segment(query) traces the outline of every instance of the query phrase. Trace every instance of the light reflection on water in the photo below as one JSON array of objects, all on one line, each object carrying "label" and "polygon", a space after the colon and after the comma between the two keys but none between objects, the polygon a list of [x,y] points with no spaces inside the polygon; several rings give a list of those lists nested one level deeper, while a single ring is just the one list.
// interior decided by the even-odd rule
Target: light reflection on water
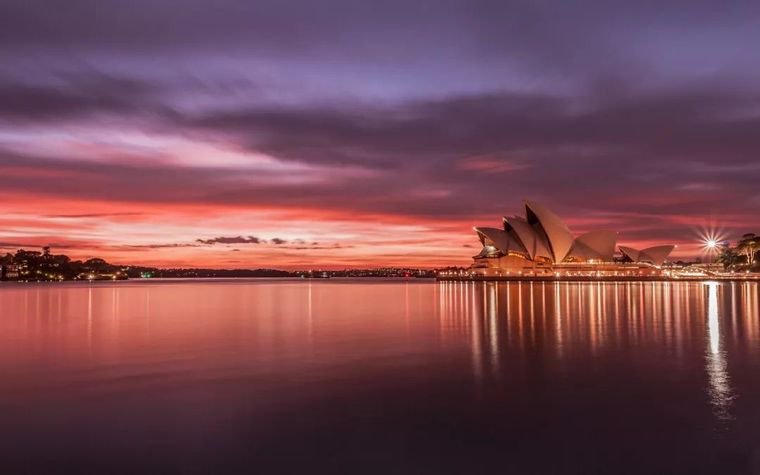
[{"label": "light reflection on water", "polygon": [[723,347],[723,341],[719,316],[718,299],[718,284],[714,282],[705,283],[708,289],[708,347],[706,353],[707,363],[706,367],[709,378],[710,386],[708,390],[716,417],[723,420],[731,420],[730,408],[733,397],[727,365],[725,349]]},{"label": "light reflection on water", "polygon": [[562,360],[564,345],[569,344],[577,350],[586,349],[593,355],[605,348],[649,347],[655,345],[668,350],[675,361],[687,358],[689,348],[703,335],[706,342],[705,369],[708,384],[705,389],[717,420],[732,420],[731,405],[735,397],[728,368],[725,338],[721,333],[724,326],[730,328],[734,343],[749,342],[752,356],[756,356],[760,342],[757,285],[752,283],[720,284],[716,282],[696,283],[535,283],[468,283],[446,282],[440,284],[441,324],[442,333],[455,329],[459,332],[471,332],[471,355],[475,380],[480,381],[485,371],[499,375],[500,347],[528,351],[535,346],[538,336],[544,345],[549,342],[558,360]]},{"label": "light reflection on water", "polygon": [[[460,473],[477,457],[481,467],[499,467],[507,450],[516,471],[559,471],[572,461],[587,471],[608,471],[623,459],[632,470],[666,467],[704,471],[710,468],[754,468],[760,435],[760,383],[754,380],[760,365],[760,322],[757,283],[525,283],[509,283],[238,280],[77,285],[10,285],[0,287],[0,406],[9,415],[0,427],[0,459],[41,470],[53,467],[99,469],[88,456],[95,446],[106,462],[129,454],[135,460],[150,459],[172,472],[176,457],[186,457],[191,467],[214,467],[223,458],[237,469],[250,466],[302,469],[316,464],[341,470],[350,458],[355,470],[383,472],[398,471],[392,460],[407,460],[410,473],[436,457],[438,472]],[[543,446],[557,447],[557,439],[565,441],[551,459],[542,458]],[[628,460],[628,446],[647,452],[650,458]],[[607,454],[607,459],[579,457],[592,447]],[[34,458],[39,450],[52,455],[45,459]],[[288,465],[293,450],[302,455]]]}]

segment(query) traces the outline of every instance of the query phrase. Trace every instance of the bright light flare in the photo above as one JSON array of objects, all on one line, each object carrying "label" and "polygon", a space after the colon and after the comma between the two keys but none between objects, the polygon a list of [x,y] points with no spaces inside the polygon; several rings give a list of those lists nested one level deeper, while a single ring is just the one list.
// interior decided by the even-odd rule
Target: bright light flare
[{"label": "bright light flare", "polygon": [[702,249],[704,253],[710,254],[714,253],[719,250],[720,247],[723,246],[726,240],[722,232],[712,229],[714,230],[706,230],[698,234],[702,244]]}]

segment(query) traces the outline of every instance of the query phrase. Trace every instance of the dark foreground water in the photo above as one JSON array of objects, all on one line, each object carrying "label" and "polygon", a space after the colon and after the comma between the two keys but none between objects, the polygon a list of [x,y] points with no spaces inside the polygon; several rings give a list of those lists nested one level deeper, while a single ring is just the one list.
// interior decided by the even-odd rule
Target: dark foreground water
[{"label": "dark foreground water", "polygon": [[471,283],[249,280],[0,286],[0,473],[491,473],[750,473],[760,471],[760,322],[757,284],[741,283]]}]

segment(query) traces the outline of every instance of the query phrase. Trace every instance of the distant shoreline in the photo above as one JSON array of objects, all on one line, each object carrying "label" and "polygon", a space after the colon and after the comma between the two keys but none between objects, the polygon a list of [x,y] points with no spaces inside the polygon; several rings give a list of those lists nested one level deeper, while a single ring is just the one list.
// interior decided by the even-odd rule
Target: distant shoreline
[{"label": "distant shoreline", "polygon": [[693,276],[677,278],[662,276],[625,276],[593,277],[573,276],[565,277],[543,276],[455,276],[423,277],[381,277],[375,276],[357,277],[305,278],[284,276],[286,277],[171,277],[141,278],[110,280],[106,279],[101,280],[23,281],[0,281],[0,287],[7,286],[18,286],[31,284],[54,285],[66,284],[87,285],[106,285],[119,283],[138,284],[154,283],[158,284],[185,283],[211,281],[221,282],[226,281],[235,281],[240,282],[251,281],[310,282],[314,281],[323,282],[381,282],[471,282],[475,283],[484,282],[553,283],[561,282],[572,283],[591,283],[674,282],[735,282],[760,283],[760,275],[740,276]]},{"label": "distant shoreline", "polygon": [[438,276],[435,280],[443,282],[486,282],[493,281],[516,282],[703,282],[707,281],[744,282],[760,282],[760,275],[756,274],[743,275],[739,274],[732,276],[685,276],[676,278],[667,276],[476,276],[472,275],[468,276]]},{"label": "distant shoreline", "polygon": [[203,281],[290,281],[294,282],[315,281],[337,282],[348,281],[425,282],[436,282],[435,277],[367,276],[346,276],[323,278],[324,277],[268,276],[248,277],[162,277],[118,279],[102,279],[88,280],[84,279],[50,280],[12,280],[0,281],[0,287],[4,284],[16,285],[35,284],[56,285],[72,283],[86,285],[102,285],[118,283],[148,283],[152,282],[161,283]]},{"label": "distant shoreline", "polygon": [[0,257],[0,281],[67,281],[78,280],[89,281],[164,278],[326,278],[349,277],[400,277],[431,278],[435,277],[437,270],[405,267],[350,268],[330,270],[322,269],[282,270],[267,268],[212,269],[204,268],[161,268],[130,265],[112,264],[100,258],[91,258],[84,261],[74,260],[63,254],[53,254],[50,247],[46,246],[40,251],[32,251],[20,249],[14,254],[8,253]]}]

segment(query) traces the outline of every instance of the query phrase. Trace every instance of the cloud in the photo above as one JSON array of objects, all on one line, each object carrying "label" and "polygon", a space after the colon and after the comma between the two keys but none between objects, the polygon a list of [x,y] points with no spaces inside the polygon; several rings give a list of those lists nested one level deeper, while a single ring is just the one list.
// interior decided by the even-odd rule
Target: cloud
[{"label": "cloud", "polygon": [[128,78],[112,76],[93,69],[74,74],[58,74],[40,79],[30,78],[13,80],[0,76],[0,121],[32,121],[36,123],[107,114],[116,115],[135,115],[140,113],[142,107],[160,108],[157,96],[159,89],[157,85]]},{"label": "cloud", "polygon": [[[0,171],[5,177],[1,193],[25,197],[27,204],[46,197],[76,203],[124,203],[147,212],[134,220],[151,220],[151,210],[202,206],[227,210],[272,210],[317,220],[329,215],[370,224],[379,235],[386,221],[422,222],[433,230],[476,223],[518,211],[522,197],[545,202],[577,226],[617,226],[635,232],[657,219],[655,231],[665,237],[679,235],[687,224],[706,214],[731,215],[732,223],[757,223],[757,152],[760,148],[760,69],[748,44],[760,43],[759,6],[695,0],[686,11],[678,2],[629,2],[586,0],[545,4],[518,0],[352,2],[347,0],[223,2],[211,10],[201,0],[188,0],[180,10],[165,0],[137,0],[129,3],[71,0],[63,14],[40,0],[11,1],[0,16]],[[221,235],[175,246],[210,246],[226,244],[216,239],[247,239],[229,244],[316,248],[292,239],[254,243],[239,230],[218,231]],[[122,216],[72,211],[57,214],[41,209],[38,216],[118,223]],[[165,137],[180,138],[192,146],[179,151]],[[248,159],[267,164],[259,169],[249,166]]]},{"label": "cloud", "polygon": [[196,242],[207,245],[224,244],[259,244],[264,243],[267,241],[254,236],[239,236],[229,237],[224,236],[208,239],[196,239]]},{"label": "cloud", "polygon": [[76,239],[67,240],[66,238],[50,236],[30,236],[18,241],[0,241],[0,248],[7,250],[15,250],[19,249],[34,250],[38,250],[45,246],[53,248],[54,254],[57,249],[72,250],[88,250],[100,247],[102,243],[97,241],[78,240]]},{"label": "cloud", "polygon": [[269,239],[264,239],[253,236],[223,236],[207,239],[196,239],[196,242],[204,245],[227,244],[253,244],[257,245],[262,244],[271,244],[277,246],[296,249],[318,249],[318,243],[307,244],[305,240],[300,238],[292,240],[293,246],[282,246],[289,242],[288,240],[276,237]]},{"label": "cloud", "polygon": [[33,244],[14,242],[10,242],[0,241],[0,248],[22,248],[41,247],[37,244]]},{"label": "cloud", "polygon": [[320,245],[316,243],[307,244],[285,245],[280,247],[284,249],[295,250],[328,250],[347,249],[354,248],[357,246],[351,245],[347,245],[339,243],[334,243],[331,245]]},{"label": "cloud", "polygon": [[[321,165],[307,183],[281,181],[275,167],[271,179],[259,172],[254,176],[244,168],[207,166],[201,167],[104,157],[100,161],[65,157],[48,158],[0,151],[0,170],[16,173],[4,186],[6,190],[111,201],[192,204],[243,207],[263,205],[362,214],[380,214],[457,219],[505,213],[515,209],[520,198],[534,198],[564,211],[584,208],[626,211],[642,205],[637,196],[659,197],[646,210],[665,214],[702,213],[706,203],[690,183],[710,183],[718,172],[723,183],[732,183],[727,192],[709,197],[708,206],[728,206],[753,216],[756,208],[736,199],[756,186],[751,171],[755,165],[754,151],[760,148],[760,118],[746,112],[760,102],[760,96],[736,90],[726,91],[705,84],[677,90],[638,92],[632,87],[613,97],[593,94],[579,107],[572,98],[531,94],[495,93],[402,102],[392,106],[365,107],[360,104],[326,107],[244,107],[237,110],[165,116],[165,126],[201,135],[225,136],[227,141],[282,161]],[[347,164],[375,169],[377,174],[343,177],[335,173]],[[720,172],[716,171],[716,157],[721,157]]]},{"label": "cloud", "polygon": [[518,171],[530,168],[530,164],[518,162],[504,158],[499,158],[498,154],[492,154],[475,157],[470,157],[460,161],[459,166],[462,170],[473,170],[488,173],[500,173]]},{"label": "cloud", "polygon": [[128,217],[137,216],[143,216],[147,213],[137,212],[113,212],[109,213],[83,213],[61,214],[53,214],[45,216],[49,218],[62,219],[71,219],[94,218]]},{"label": "cloud", "polygon": [[160,244],[125,245],[117,247],[120,247],[132,249],[162,249],[179,248],[183,248],[198,247],[198,244],[186,243],[158,243]]},{"label": "cloud", "polygon": [[[688,64],[701,71],[715,71],[719,65],[733,74],[749,68],[754,56],[740,46],[758,42],[758,6],[752,2],[692,1],[686,10],[680,2],[638,2],[583,0],[545,4],[522,0],[458,0],[445,2],[389,0],[381,3],[332,0],[317,3],[294,0],[227,1],[210,8],[202,0],[185,0],[180,8],[167,0],[135,0],[129,3],[68,0],[66,14],[49,8],[44,0],[10,1],[0,18],[0,50],[20,55],[44,52],[62,54],[69,51],[82,56],[105,52],[110,63],[122,60],[134,69],[149,69],[151,61],[135,62],[135,56],[165,59],[186,57],[190,51],[195,61],[182,61],[183,70],[208,72],[198,60],[223,51],[227,53],[218,65],[228,67],[237,59],[246,70],[269,70],[280,61],[289,63],[310,62],[308,73],[323,64],[336,72],[328,80],[341,80],[343,75],[389,88],[419,81],[416,87],[432,89],[455,83],[496,84],[523,79],[529,84],[551,81],[571,83],[580,76],[622,70],[650,77],[652,70],[670,75],[689,75]],[[300,78],[317,82],[318,74]]]}]

